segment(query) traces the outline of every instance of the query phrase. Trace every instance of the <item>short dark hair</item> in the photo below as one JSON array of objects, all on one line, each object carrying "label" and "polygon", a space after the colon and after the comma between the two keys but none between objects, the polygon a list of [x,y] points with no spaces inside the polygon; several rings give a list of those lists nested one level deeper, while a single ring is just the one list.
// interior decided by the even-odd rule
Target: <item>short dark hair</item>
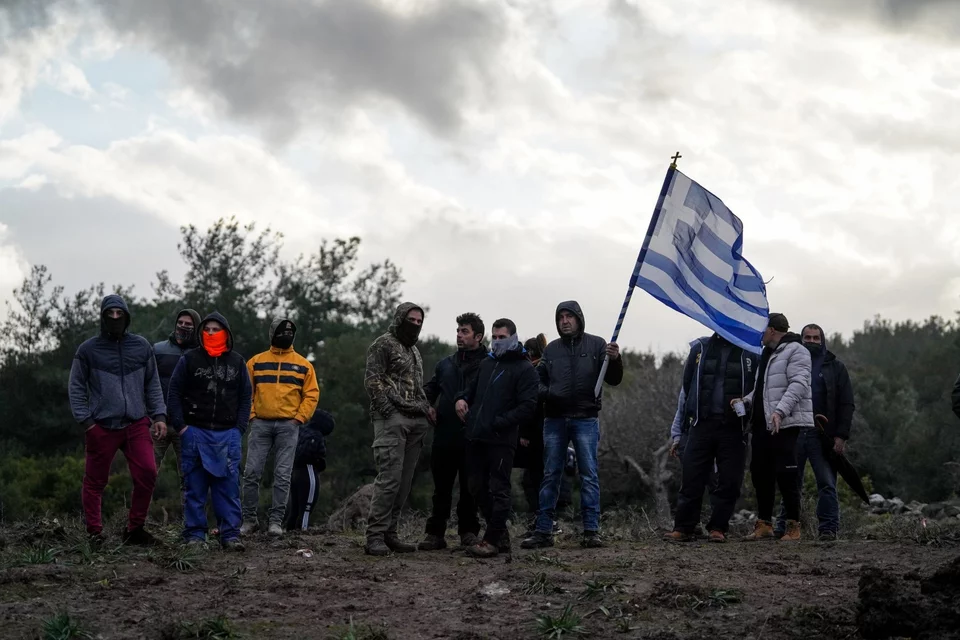
[{"label": "short dark hair", "polygon": [[459,315],[456,319],[457,326],[469,325],[476,335],[483,335],[485,332],[485,325],[481,318],[477,314],[469,312]]},{"label": "short dark hair", "polygon": [[778,332],[785,332],[789,331],[789,324],[785,315],[778,313],[770,313],[769,315],[768,326]]},{"label": "short dark hair", "polygon": [[808,329],[813,329],[819,332],[821,341],[825,341],[825,333],[822,327],[815,323],[811,323],[803,327],[801,334]]},{"label": "short dark hair", "polygon": [[510,334],[510,335],[514,335],[518,332],[515,324],[512,320],[505,318],[501,318],[494,321],[493,325],[493,329],[502,328],[507,328]]}]

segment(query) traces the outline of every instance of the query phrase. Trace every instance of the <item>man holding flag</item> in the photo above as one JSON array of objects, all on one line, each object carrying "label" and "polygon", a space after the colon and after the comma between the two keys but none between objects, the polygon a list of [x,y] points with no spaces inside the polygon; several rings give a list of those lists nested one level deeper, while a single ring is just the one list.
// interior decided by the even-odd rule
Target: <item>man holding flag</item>
[{"label": "man holding flag", "polygon": [[572,440],[577,458],[581,481],[581,511],[583,522],[582,546],[593,549],[602,545],[599,533],[600,489],[598,472],[599,414],[601,407],[601,394],[595,392],[595,384],[600,374],[610,385],[619,385],[623,377],[623,365],[616,342],[607,343],[603,338],[585,333],[584,314],[576,300],[559,303],[556,312],[556,325],[560,338],[550,343],[544,351],[538,367],[540,382],[540,398],[544,403],[544,475],[540,492],[540,504],[535,533],[520,544],[522,548],[530,549],[552,546],[555,513],[567,452],[567,445]]}]

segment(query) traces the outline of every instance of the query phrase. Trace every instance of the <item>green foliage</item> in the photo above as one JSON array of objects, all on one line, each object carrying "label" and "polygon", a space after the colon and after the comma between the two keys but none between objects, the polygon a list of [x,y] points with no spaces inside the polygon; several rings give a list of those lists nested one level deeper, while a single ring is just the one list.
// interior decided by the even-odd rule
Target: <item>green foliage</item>
[{"label": "green foliage", "polygon": [[351,616],[348,626],[338,626],[331,628],[330,640],[388,640],[389,637],[385,626],[375,626],[368,624],[364,624],[356,625]]},{"label": "green foliage", "polygon": [[241,637],[234,630],[229,620],[223,614],[215,617],[195,622],[181,622],[178,626],[175,633],[172,637],[178,640],[230,640]]},{"label": "green foliage", "polygon": [[536,622],[539,635],[544,638],[549,640],[558,639],[567,636],[586,635],[586,628],[581,624],[582,617],[574,612],[571,605],[567,605],[559,616],[555,617],[547,614],[537,616]]},{"label": "green foliage", "polygon": [[611,579],[605,579],[601,578],[585,581],[585,588],[578,598],[578,600],[603,600],[606,595],[623,593],[625,590],[621,584],[621,579],[616,577]]},{"label": "green foliage", "polygon": [[94,638],[94,634],[90,631],[81,623],[65,612],[60,612],[50,618],[43,621],[43,627],[42,636],[43,640],[78,640]]}]

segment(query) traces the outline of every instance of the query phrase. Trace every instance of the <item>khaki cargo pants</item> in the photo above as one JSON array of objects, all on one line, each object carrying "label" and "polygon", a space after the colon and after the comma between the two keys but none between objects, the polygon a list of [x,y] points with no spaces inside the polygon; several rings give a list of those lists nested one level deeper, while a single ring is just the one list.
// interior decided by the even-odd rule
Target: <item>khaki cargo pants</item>
[{"label": "khaki cargo pants", "polygon": [[396,413],[387,420],[373,420],[374,432],[373,450],[378,472],[375,481],[366,534],[367,539],[396,536],[401,510],[409,495],[418,460],[429,425],[425,417],[409,418]]}]

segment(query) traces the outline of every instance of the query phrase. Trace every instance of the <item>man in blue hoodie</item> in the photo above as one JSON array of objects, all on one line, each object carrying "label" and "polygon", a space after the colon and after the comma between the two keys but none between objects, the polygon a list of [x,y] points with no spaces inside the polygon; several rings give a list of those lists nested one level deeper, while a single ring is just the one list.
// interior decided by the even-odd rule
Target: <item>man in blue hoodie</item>
[{"label": "man in blue hoodie", "polygon": [[213,508],[220,525],[220,543],[226,550],[243,551],[244,547],[240,540],[241,512],[239,474],[242,446],[242,436],[248,425],[252,400],[252,388],[245,360],[233,350],[233,339],[228,322],[221,314],[214,312],[207,316],[200,325],[201,346],[189,351],[180,359],[171,378],[168,398],[171,427],[177,430],[181,439],[182,471],[185,483],[184,540],[189,544],[204,543],[208,529],[205,509],[208,492],[212,493]]},{"label": "man in blue hoodie", "polygon": [[151,423],[154,437],[163,438],[166,432],[166,408],[151,344],[144,337],[128,332],[131,318],[127,303],[118,295],[108,295],[101,302],[101,334],[82,343],[75,354],[70,374],[68,392],[73,418],[85,428],[85,469],[82,492],[82,501],[86,530],[96,543],[103,542],[101,509],[103,492],[107,484],[112,462],[118,450],[123,451],[129,466],[133,487],[127,526],[121,534],[123,542],[151,546],[156,540],[144,527],[157,475],[151,436]]},{"label": "man in blue hoodie", "polygon": [[[797,461],[800,487],[802,488],[806,462],[809,461],[816,480],[818,495],[817,505],[818,535],[821,540],[835,540],[839,534],[840,510],[837,488],[837,473],[827,457],[824,446],[830,447],[838,454],[843,454],[850,436],[855,404],[850,376],[844,364],[829,350],[823,329],[818,324],[809,324],[803,328],[801,335],[802,342],[810,352],[812,361],[811,382],[814,414],[820,424],[816,427],[801,429],[797,444]],[[782,505],[775,530],[779,533],[785,530],[785,514]]]}]

